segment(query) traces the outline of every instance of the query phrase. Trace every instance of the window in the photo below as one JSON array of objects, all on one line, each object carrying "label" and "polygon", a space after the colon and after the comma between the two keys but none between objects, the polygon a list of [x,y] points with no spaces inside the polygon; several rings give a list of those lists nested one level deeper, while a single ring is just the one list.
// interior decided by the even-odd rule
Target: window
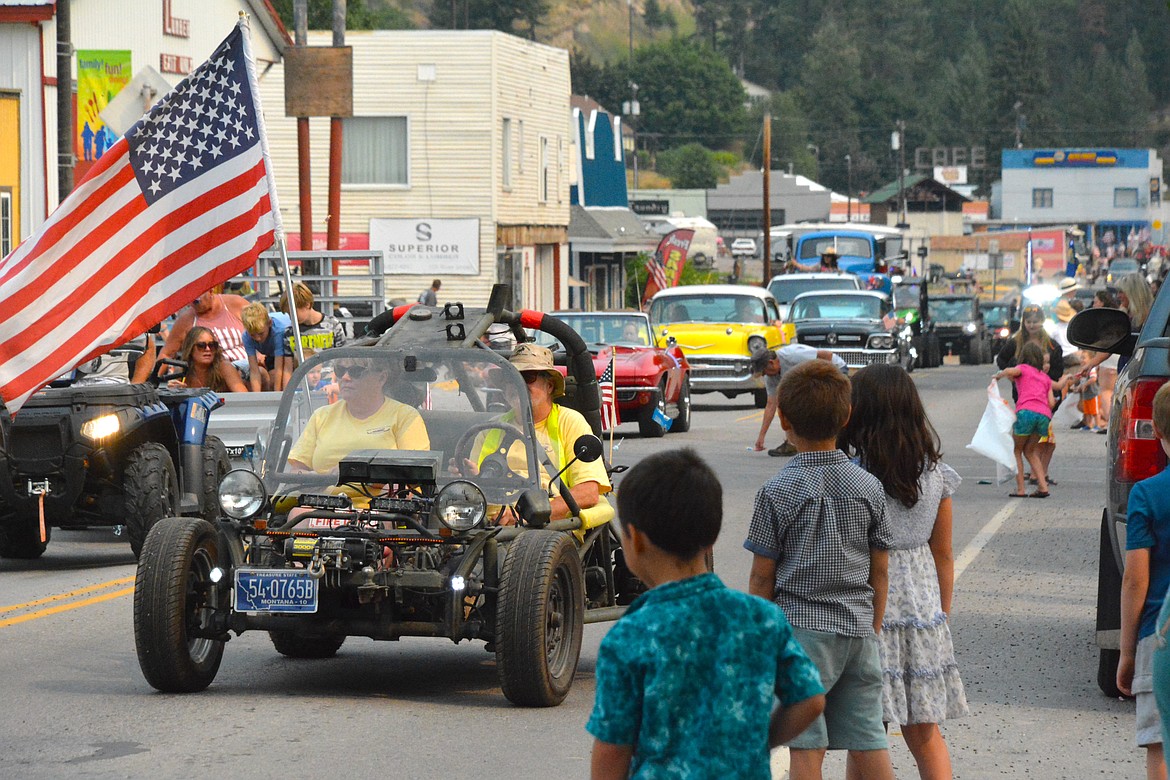
[{"label": "window", "polygon": [[525,168],[524,157],[525,147],[524,124],[524,120],[520,119],[517,126],[518,144],[517,165],[519,173],[524,173]]},{"label": "window", "polygon": [[512,120],[505,117],[502,121],[502,185],[506,190],[511,189],[512,183]]},{"label": "window", "polygon": [[1032,192],[1032,208],[1053,208],[1053,190],[1050,188],[1034,188]]},{"label": "window", "polygon": [[6,256],[14,249],[12,245],[14,233],[12,199],[12,192],[5,187],[0,193],[0,259]]},{"label": "window", "polygon": [[549,164],[549,138],[541,136],[540,141],[540,159],[539,163],[540,179],[540,202],[547,202],[549,198],[550,177]]},{"label": "window", "polygon": [[1135,208],[1139,206],[1138,197],[1138,188],[1114,188],[1114,208]]},{"label": "window", "polygon": [[407,118],[403,116],[390,117],[356,117],[343,119],[343,146],[342,183],[354,185],[409,185],[408,126]]}]

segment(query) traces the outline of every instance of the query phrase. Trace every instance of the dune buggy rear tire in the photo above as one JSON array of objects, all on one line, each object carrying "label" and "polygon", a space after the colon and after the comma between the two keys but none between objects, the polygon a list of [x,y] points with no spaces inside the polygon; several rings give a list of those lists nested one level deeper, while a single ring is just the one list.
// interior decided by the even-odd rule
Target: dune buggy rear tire
[{"label": "dune buggy rear tire", "polygon": [[169,451],[161,444],[150,442],[141,445],[131,452],[127,460],[123,478],[123,490],[127,533],[134,556],[139,557],[145,540],[152,527],[161,519],[175,515],[179,490],[175,468]]},{"label": "dune buggy rear tire", "polygon": [[329,635],[313,637],[306,637],[297,635],[291,632],[277,631],[269,631],[269,636],[277,652],[288,658],[307,659],[324,659],[333,657],[344,643],[346,639],[346,635]]},{"label": "dune buggy rear tire", "polygon": [[498,675],[504,695],[512,703],[521,706],[546,707],[558,705],[569,692],[578,663],[582,641],[584,610],[584,587],[582,565],[576,546],[568,534],[545,530],[530,530],[522,533],[509,545],[501,573],[497,607],[495,653]]},{"label": "dune buggy rear tire", "polygon": [[213,435],[206,435],[202,452],[203,457],[202,476],[202,507],[201,516],[210,522],[215,522],[220,515],[218,488],[223,478],[231,469],[231,463],[225,446],[221,439]]},{"label": "dune buggy rear tire", "polygon": [[199,518],[170,517],[156,523],[146,538],[139,559],[134,591],[134,636],[140,667],[148,683],[162,692],[193,692],[203,690],[214,680],[222,659],[224,640],[188,636],[191,629],[204,624],[226,596],[212,581],[210,573],[220,565],[219,535],[213,525]]},{"label": "dune buggy rear tire", "polygon": [[0,520],[0,558],[31,560],[41,557],[47,549],[48,542],[51,537],[51,527],[46,524],[45,529],[46,539],[43,543],[40,539],[39,522],[16,522],[12,516]]}]

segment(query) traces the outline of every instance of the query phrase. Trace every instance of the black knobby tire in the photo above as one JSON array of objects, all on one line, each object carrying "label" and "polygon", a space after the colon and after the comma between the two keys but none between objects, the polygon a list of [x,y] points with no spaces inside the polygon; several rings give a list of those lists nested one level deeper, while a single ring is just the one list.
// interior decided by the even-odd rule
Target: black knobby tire
[{"label": "black knobby tire", "polygon": [[979,344],[973,339],[968,341],[966,347],[960,355],[960,363],[964,365],[976,365],[980,363]]},{"label": "black knobby tire", "polygon": [[127,532],[132,550],[137,558],[140,554],[145,540],[150,530],[159,520],[176,514],[178,491],[178,484],[174,465],[169,452],[164,446],[157,443],[145,443],[136,448],[128,457],[123,478],[123,490]]},{"label": "black knobby tire", "polygon": [[941,347],[937,334],[930,333],[925,337],[926,353],[926,358],[925,367],[930,368],[938,367],[942,364]]},{"label": "black knobby tire", "polygon": [[40,539],[39,518],[33,517],[20,522],[15,516],[9,515],[0,519],[0,558],[32,560],[41,557],[47,549],[48,542],[51,537],[51,527],[46,524],[45,529],[46,539],[43,543]]},{"label": "black knobby tire", "polygon": [[218,492],[219,484],[231,468],[231,464],[226,448],[221,439],[213,435],[207,435],[203,446],[202,475],[202,507],[201,516],[210,522],[214,522],[220,517],[220,509]]},{"label": "black knobby tire", "polygon": [[570,689],[579,659],[583,631],[584,593],[582,565],[574,542],[568,534],[545,530],[530,530],[522,533],[509,545],[501,573],[498,597],[495,654],[499,679],[506,699],[519,706],[554,706],[562,701]]},{"label": "black knobby tire", "polygon": [[190,626],[203,622],[211,611],[220,606],[221,591],[211,584],[211,572],[219,565],[220,555],[218,535],[213,525],[202,519],[171,517],[156,523],[146,538],[139,560],[134,592],[134,635],[140,667],[148,683],[162,692],[193,692],[205,689],[215,678],[222,658],[224,641],[187,636]]},{"label": "black knobby tire", "polygon": [[762,409],[766,407],[768,398],[768,394],[766,389],[758,389],[753,391],[753,399],[755,408]]},{"label": "black knobby tire", "polygon": [[334,657],[346,639],[346,636],[333,634],[313,637],[299,636],[290,632],[276,631],[270,631],[269,636],[276,650],[282,655],[290,658],[307,659],[322,659]]},{"label": "black knobby tire", "polygon": [[666,395],[666,377],[659,382],[658,404],[651,406],[647,406],[641,409],[638,420],[640,435],[644,438],[659,438],[665,435],[666,430],[654,417],[655,411],[665,411]]},{"label": "black knobby tire", "polygon": [[679,393],[677,403],[678,413],[671,426],[670,432],[675,433],[684,433],[690,430],[692,413],[691,396],[689,377],[684,377]]},{"label": "black knobby tire", "polygon": [[[1122,574],[1115,559],[1112,541],[1110,537],[1108,511],[1104,510],[1102,514],[1099,544],[1098,584],[1096,618],[1096,631],[1120,632],[1121,621],[1120,600],[1122,581]],[[1102,692],[1111,698],[1116,698],[1122,695],[1116,684],[1116,674],[1120,656],[1120,649],[1102,648],[1099,652],[1098,685]]]}]

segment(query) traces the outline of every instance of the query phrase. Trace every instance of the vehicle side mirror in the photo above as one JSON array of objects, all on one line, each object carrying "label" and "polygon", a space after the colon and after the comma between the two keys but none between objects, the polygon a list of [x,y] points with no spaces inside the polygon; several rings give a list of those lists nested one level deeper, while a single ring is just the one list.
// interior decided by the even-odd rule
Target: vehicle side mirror
[{"label": "vehicle side mirror", "polygon": [[600,439],[596,436],[592,434],[586,434],[577,438],[573,446],[573,453],[580,461],[588,463],[596,461],[602,456],[603,450],[603,445]]},{"label": "vehicle side mirror", "polygon": [[548,494],[542,490],[529,489],[522,492],[517,500],[516,509],[520,517],[526,525],[536,528],[543,528],[549,524],[551,517],[551,504]]},{"label": "vehicle side mirror", "polygon": [[1076,346],[1095,351],[1112,353],[1125,356],[1130,356],[1136,343],[1136,338],[1130,318],[1124,311],[1111,308],[1089,308],[1075,315],[1069,323],[1066,333],[1070,342]]}]

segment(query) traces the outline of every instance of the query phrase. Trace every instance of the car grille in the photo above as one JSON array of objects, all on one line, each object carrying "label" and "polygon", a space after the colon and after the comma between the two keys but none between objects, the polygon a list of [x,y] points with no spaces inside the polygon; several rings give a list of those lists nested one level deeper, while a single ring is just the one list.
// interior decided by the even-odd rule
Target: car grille
[{"label": "car grille", "polygon": [[[862,344],[865,337],[858,334],[840,334],[836,334],[836,343],[842,345]],[[828,343],[828,334],[809,334],[803,335],[798,339],[802,343],[818,345]]]},{"label": "car grille", "polygon": [[896,357],[896,353],[889,351],[843,350],[831,350],[843,359],[849,368],[858,368],[873,365],[883,365],[893,362]]},{"label": "car grille", "polygon": [[744,358],[720,358],[694,357],[688,356],[692,375],[697,378],[736,378],[744,376],[751,372],[748,361]]},{"label": "car grille", "polygon": [[635,399],[639,391],[631,389],[619,389],[616,394],[617,400],[620,402],[631,402]]}]

